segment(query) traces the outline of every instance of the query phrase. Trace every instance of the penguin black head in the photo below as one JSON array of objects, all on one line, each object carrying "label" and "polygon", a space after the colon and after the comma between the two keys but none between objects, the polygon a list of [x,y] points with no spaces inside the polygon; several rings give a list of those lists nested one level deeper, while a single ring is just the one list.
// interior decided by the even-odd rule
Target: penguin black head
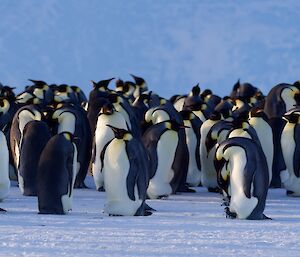
[{"label": "penguin black head", "polygon": [[136,76],[132,74],[129,75],[132,76],[135,81],[136,85],[141,86],[144,84],[145,84],[145,80],[143,78]]},{"label": "penguin black head", "polygon": [[76,93],[80,93],[82,90],[81,91],[80,87],[76,86],[72,85],[74,86],[70,86],[71,90]]},{"label": "penguin black head", "polygon": [[71,89],[69,85],[65,84],[60,84],[62,85],[57,86],[55,90],[56,91],[62,93],[67,93],[71,92]]},{"label": "penguin black head", "polygon": [[1,83],[0,90],[0,97],[4,97],[9,100],[15,100],[15,93],[12,91],[16,88],[15,87],[3,86]]},{"label": "penguin black head", "polygon": [[115,83],[117,91],[120,91],[118,90],[123,91],[124,81],[119,78],[119,79],[116,80]]},{"label": "penguin black head", "polygon": [[109,78],[111,79],[103,80],[102,80],[98,82],[96,82],[92,80],[91,81],[93,85],[94,89],[97,89],[101,91],[106,91],[108,88],[108,86],[110,82],[111,81],[115,78]]},{"label": "penguin black head", "polygon": [[232,93],[231,91],[230,97],[231,99],[235,99],[237,92],[237,91],[240,86],[240,79],[238,79],[238,80],[233,86]]},{"label": "penguin black head", "polygon": [[[234,119],[232,123],[233,124],[233,128],[236,129],[243,128],[241,129],[247,130],[249,127],[250,126],[248,122],[249,114],[249,112],[247,111],[243,111],[245,112],[238,113],[237,116],[234,116]],[[233,114],[235,114],[234,112]]]},{"label": "penguin black head", "polygon": [[191,120],[195,118],[195,114],[191,111],[187,110],[183,110],[178,113],[181,115],[181,116],[183,120]]},{"label": "penguin black head", "polygon": [[116,111],[112,103],[110,102],[106,102],[108,103],[104,103],[99,113],[100,114],[111,115]]},{"label": "penguin black head", "polygon": [[247,83],[240,84],[240,85],[237,90],[236,94],[236,98],[237,97],[243,100],[247,100],[248,101],[251,97],[255,96],[256,92],[257,92],[257,88],[255,87],[251,84],[246,82]]},{"label": "penguin black head", "polygon": [[129,92],[131,90],[133,91],[135,87],[135,84],[133,82],[129,81],[125,81],[124,83],[123,90],[122,92],[125,93]]},{"label": "penguin black head", "polygon": [[106,126],[110,127],[112,130],[114,134],[115,138],[120,139],[124,139],[122,140],[128,141],[132,139],[132,135],[131,135],[130,131],[120,128],[115,127],[108,124]]},{"label": "penguin black head", "polygon": [[290,123],[294,123],[294,124],[298,123],[298,122],[300,115],[300,107],[295,107],[297,108],[294,108],[289,111],[283,115],[283,119],[289,122]]},{"label": "penguin black head", "polygon": [[222,117],[221,113],[215,110],[210,114],[209,118],[210,120],[217,121],[222,119]]},{"label": "penguin black head", "polygon": [[257,117],[262,118],[267,121],[268,120],[267,116],[262,108],[258,107],[253,107],[252,109],[251,107],[250,113],[250,117]]},{"label": "penguin black head", "polygon": [[215,107],[215,111],[219,113],[224,119],[228,119],[228,118],[232,117],[232,113],[233,103],[229,100],[223,100]]},{"label": "penguin black head", "polygon": [[201,91],[200,87],[199,86],[199,82],[197,85],[193,87],[189,95],[192,96],[199,96]]},{"label": "penguin black head", "polygon": [[166,128],[170,130],[173,130],[178,132],[180,129],[189,128],[186,126],[182,125],[176,121],[174,120],[167,120],[169,121],[164,121],[165,125]]},{"label": "penguin black head", "polygon": [[204,99],[208,96],[213,94],[213,92],[209,89],[205,89],[201,94],[201,98]]},{"label": "penguin black head", "polygon": [[36,88],[38,88],[43,89],[46,84],[47,86],[47,83],[43,81],[39,80],[37,80],[27,79],[32,82]]},{"label": "penguin black head", "polygon": [[0,97],[0,117],[3,113],[4,114],[9,110],[10,106],[9,102],[6,98]]},{"label": "penguin black head", "polygon": [[115,93],[111,93],[108,95],[108,99],[112,104],[117,103],[123,102],[122,101],[122,99],[119,94]]}]

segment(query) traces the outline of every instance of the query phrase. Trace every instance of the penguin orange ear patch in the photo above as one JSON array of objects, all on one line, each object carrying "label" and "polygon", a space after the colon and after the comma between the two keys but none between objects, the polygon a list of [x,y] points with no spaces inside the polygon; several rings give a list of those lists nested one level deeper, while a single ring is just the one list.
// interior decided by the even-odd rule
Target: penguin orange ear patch
[{"label": "penguin orange ear patch", "polygon": [[71,141],[71,139],[70,134],[66,133],[64,133],[64,137],[69,141]]}]

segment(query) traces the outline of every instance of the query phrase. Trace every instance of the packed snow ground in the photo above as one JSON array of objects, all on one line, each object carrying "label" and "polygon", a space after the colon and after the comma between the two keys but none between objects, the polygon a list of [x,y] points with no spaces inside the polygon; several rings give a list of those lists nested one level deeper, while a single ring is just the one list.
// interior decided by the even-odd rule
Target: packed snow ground
[{"label": "packed snow ground", "polygon": [[[273,189],[269,190],[265,214],[274,219],[261,221],[235,220],[225,219],[220,195],[213,193],[209,193],[203,188],[197,188],[197,193],[188,193],[173,195],[163,200],[148,200],[149,205],[158,210],[152,216],[144,217],[111,217],[102,212],[105,202],[105,192],[98,192],[94,189],[75,189],[73,204],[73,211],[68,215],[38,215],[37,197],[26,197],[21,194],[18,188],[15,184],[11,189],[10,196],[0,204],[7,212],[0,215],[0,256],[127,256],[252,256],[300,256],[300,198],[288,198],[283,189]],[[92,186],[91,177],[88,184]]]}]

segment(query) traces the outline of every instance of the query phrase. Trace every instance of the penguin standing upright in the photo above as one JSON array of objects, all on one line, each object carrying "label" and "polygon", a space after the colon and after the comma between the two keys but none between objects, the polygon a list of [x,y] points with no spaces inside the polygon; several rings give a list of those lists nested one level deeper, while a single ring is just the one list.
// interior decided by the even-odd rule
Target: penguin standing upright
[{"label": "penguin standing upright", "polygon": [[[15,167],[17,171],[18,171],[19,166],[20,151],[20,147],[22,143],[23,135],[23,131],[27,123],[31,121],[36,120],[41,121],[44,117],[44,116],[39,107],[35,105],[26,105],[18,110],[15,115],[13,119],[10,131],[10,144]],[[18,172],[18,176],[19,176],[19,172]]]},{"label": "penguin standing upright", "polygon": [[198,186],[201,180],[201,174],[200,151],[200,130],[202,123],[200,119],[195,115],[194,115],[192,111],[181,111],[180,113],[183,119],[184,125],[186,126],[185,130],[186,134],[186,142],[188,147],[189,153],[189,162],[187,175],[186,182],[189,186]]},{"label": "penguin standing upright", "polygon": [[96,127],[94,142],[92,162],[92,169],[93,177],[97,190],[101,191],[104,187],[104,176],[102,170],[101,172],[102,164],[101,157],[101,153],[106,144],[114,138],[114,134],[111,128],[106,125],[109,125],[121,129],[127,129],[127,125],[125,119],[122,114],[114,110],[113,105],[109,102],[104,104],[99,114]]},{"label": "penguin standing upright", "polygon": [[281,171],[280,176],[284,187],[287,191],[287,195],[292,196],[300,196],[300,127],[299,125],[300,121],[299,116],[300,118],[300,106],[292,109],[284,115],[284,118],[287,122],[282,132],[281,140],[281,144],[283,155],[287,169],[288,170]]},{"label": "penguin standing upright", "polygon": [[273,136],[273,132],[268,122],[268,119],[266,115],[262,109],[255,107],[257,108],[252,108],[250,114],[249,123],[255,130],[259,140],[264,153],[266,157],[268,166],[269,174],[269,184],[271,183],[272,177],[272,168],[274,151]]},{"label": "penguin standing upright", "polygon": [[86,187],[84,183],[85,178],[87,174],[88,169],[91,157],[92,149],[92,136],[90,130],[89,123],[85,111],[81,107],[71,104],[65,103],[58,106],[58,108],[54,111],[52,115],[52,119],[57,121],[56,127],[54,133],[58,133],[67,132],[71,133],[74,137],[78,138],[75,143],[77,148],[78,154],[78,171],[75,183],[75,188],[81,188]]},{"label": "penguin standing upright", "polygon": [[5,136],[3,132],[0,129],[0,201],[1,201],[8,195],[10,187],[9,170],[9,154],[7,141]]},{"label": "penguin standing upright", "polygon": [[40,214],[65,214],[72,209],[73,187],[74,186],[77,168],[77,151],[76,146],[73,142],[72,134],[67,132],[63,132],[52,137],[48,142],[43,150],[38,164],[37,185],[38,206]]},{"label": "penguin standing upright", "polygon": [[40,156],[42,151],[47,143],[51,137],[50,129],[46,123],[42,121],[33,120],[27,123],[24,128],[23,133],[22,141],[20,147],[20,154],[18,172],[18,183],[22,194],[28,196],[37,196],[37,179],[36,181],[37,173],[37,169]]},{"label": "penguin standing upright", "polygon": [[107,203],[105,207],[105,212],[111,215],[142,216],[147,216],[152,214],[151,212],[146,210],[147,206],[145,202],[148,183],[148,167],[149,163],[146,151],[143,145],[139,139],[133,137],[131,133],[127,130],[116,128],[108,125],[113,131],[115,137],[106,146],[101,155],[103,166],[105,188],[106,190]]},{"label": "penguin standing upright", "polygon": [[[174,158],[172,166],[172,170],[174,173],[171,183],[172,191],[173,193],[180,192],[195,192],[186,185],[186,180],[188,169],[189,154],[188,149],[186,142],[186,135],[184,129],[180,129],[178,132],[178,138],[179,140],[176,148],[176,152]],[[169,120],[174,121],[182,126],[184,125],[182,118],[176,110],[172,104],[164,99],[160,99],[161,105],[159,106],[150,108],[145,114],[145,121],[149,124],[154,124]]]},{"label": "penguin standing upright", "polygon": [[[216,164],[220,186],[223,190],[228,192],[230,196],[230,200],[229,207],[225,207],[227,217],[243,219],[268,219],[263,213],[265,206],[269,182],[267,161],[261,148],[252,139],[239,137],[234,137],[222,142],[217,149],[216,154]],[[229,179],[229,187],[225,186],[228,182]]]},{"label": "penguin standing upright", "polygon": [[149,176],[150,180],[149,185],[147,191],[147,195],[152,199],[160,198],[162,197],[169,196],[173,191],[171,184],[171,182],[175,174],[173,168],[173,164],[179,142],[179,138],[178,131],[184,127],[179,124],[175,121],[163,121],[152,126],[148,128],[142,136],[142,140],[148,152],[150,159],[150,171]]},{"label": "penguin standing upright", "polygon": [[273,187],[281,187],[280,172],[286,169],[286,166],[284,162],[280,140],[283,129],[285,125],[286,121],[282,119],[282,116],[296,105],[296,101],[295,96],[299,94],[299,88],[290,84],[282,83],[273,87],[268,94],[265,99],[264,111],[269,119],[269,123],[272,128],[273,133],[274,153],[273,163],[272,168],[272,178],[270,186]]}]

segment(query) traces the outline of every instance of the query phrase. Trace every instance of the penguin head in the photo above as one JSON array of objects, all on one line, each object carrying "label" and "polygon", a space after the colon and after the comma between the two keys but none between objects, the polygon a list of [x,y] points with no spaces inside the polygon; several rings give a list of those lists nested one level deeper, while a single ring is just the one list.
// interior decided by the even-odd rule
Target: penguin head
[{"label": "penguin head", "polygon": [[10,107],[9,101],[5,98],[1,97],[0,100],[0,116],[8,112],[8,111]]},{"label": "penguin head", "polygon": [[201,97],[206,103],[211,96],[212,96],[213,92],[209,89],[205,89],[201,94]]},{"label": "penguin head", "polygon": [[238,115],[233,117],[235,118],[234,119],[232,123],[233,125],[233,129],[239,129],[248,130],[250,126],[248,122],[249,116],[249,112],[247,111],[243,111],[245,112],[238,113]]},{"label": "penguin head", "polygon": [[161,97],[159,97],[159,98],[160,105],[164,105],[168,102],[167,101],[165,98]]},{"label": "penguin head", "polygon": [[27,79],[33,83],[35,88],[44,89],[45,91],[48,86],[46,82],[39,80],[37,80]]},{"label": "penguin head", "polygon": [[123,102],[123,99],[119,94],[115,93],[110,93],[108,96],[108,100],[113,104],[118,104]]},{"label": "penguin head", "polygon": [[294,108],[289,111],[283,115],[283,119],[290,123],[296,124],[300,122],[300,107],[295,107],[297,108]]},{"label": "penguin head", "polygon": [[14,102],[15,98],[15,93],[13,91],[15,88],[16,87],[4,86],[0,83],[1,84],[0,89],[0,97],[3,97],[9,100],[13,100]]},{"label": "penguin head", "polygon": [[120,128],[115,127],[108,124],[105,125],[109,127],[112,129],[112,130],[116,139],[121,139],[119,140],[123,139],[125,141],[129,141],[133,138],[131,132],[127,130]]},{"label": "penguin head", "polygon": [[197,116],[191,111],[187,110],[183,110],[179,112],[179,113],[184,121],[186,120],[190,120],[189,121],[195,118]]},{"label": "penguin head", "polygon": [[169,121],[164,121],[165,125],[165,127],[169,130],[173,130],[177,132],[182,129],[186,128],[190,128],[188,127],[183,125],[174,120],[167,120]]},{"label": "penguin head", "polygon": [[200,90],[199,83],[193,87],[189,94],[189,96],[200,96],[201,88]]},{"label": "penguin head", "polygon": [[103,80],[102,80],[98,82],[96,82],[92,80],[91,81],[93,85],[93,87],[95,90],[102,91],[106,91],[108,90],[108,86],[110,82],[111,81],[115,78],[109,78],[111,79]]},{"label": "penguin head", "polygon": [[107,115],[111,115],[116,111],[112,103],[110,102],[106,102],[108,103],[104,103],[99,112],[99,115],[103,114]]},{"label": "penguin head", "polygon": [[143,78],[136,76],[132,74],[129,75],[134,79],[135,83],[137,86],[141,86],[144,87],[145,81]]},{"label": "penguin head", "polygon": [[231,100],[227,98],[224,98],[215,108],[214,112],[212,113],[219,113],[221,116],[222,117],[218,119],[231,120],[232,120],[232,116],[233,114],[232,112],[233,104]]},{"label": "penguin head", "polygon": [[268,120],[267,116],[262,108],[258,107],[255,107],[251,108],[249,115],[249,118],[262,118],[267,121]]},{"label": "penguin head", "polygon": [[70,86],[71,90],[76,93],[79,93],[83,91],[79,88],[81,87],[76,86],[72,85],[74,86]]},{"label": "penguin head", "polygon": [[124,81],[119,78],[120,79],[118,79],[115,81],[116,89],[117,92],[123,92],[124,82]]}]

